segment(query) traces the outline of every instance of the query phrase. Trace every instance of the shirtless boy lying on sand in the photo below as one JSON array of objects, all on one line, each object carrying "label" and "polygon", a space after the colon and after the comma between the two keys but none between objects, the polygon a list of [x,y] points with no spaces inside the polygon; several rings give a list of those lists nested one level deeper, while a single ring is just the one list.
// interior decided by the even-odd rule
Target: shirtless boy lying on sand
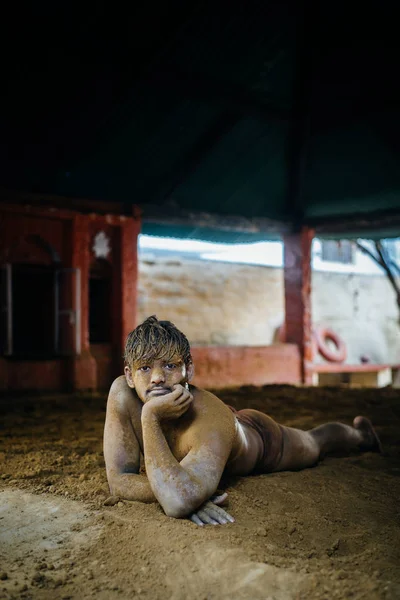
[{"label": "shirtless boy lying on sand", "polygon": [[[128,500],[147,502],[158,501],[168,517],[189,518],[198,525],[209,524],[224,524],[235,520],[219,505],[225,500],[226,494],[214,496],[223,473],[243,476],[255,473],[267,473],[285,470],[297,470],[315,465],[322,456],[331,451],[349,452],[355,450],[380,450],[380,443],[369,420],[358,415],[353,422],[353,427],[338,423],[330,423],[305,431],[279,425],[264,413],[250,409],[235,411],[211,393],[188,384],[194,372],[188,339],[171,323],[151,316],[129,334],[125,349],[125,376],[118,377],[113,383],[109,394],[104,434],[104,452],[108,482],[112,494]],[[141,452],[144,457],[146,476],[139,474]]]}]

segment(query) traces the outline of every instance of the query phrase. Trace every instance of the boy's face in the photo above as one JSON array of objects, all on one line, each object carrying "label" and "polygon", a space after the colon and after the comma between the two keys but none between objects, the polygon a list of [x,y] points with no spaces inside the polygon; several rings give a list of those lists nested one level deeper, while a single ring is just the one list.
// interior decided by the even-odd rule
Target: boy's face
[{"label": "boy's face", "polygon": [[125,375],[129,386],[135,389],[137,394],[144,404],[155,397],[163,395],[172,392],[176,384],[184,384],[190,379],[192,372],[191,364],[188,369],[180,357],[176,356],[169,359],[156,359],[134,365],[130,368],[125,366]]}]

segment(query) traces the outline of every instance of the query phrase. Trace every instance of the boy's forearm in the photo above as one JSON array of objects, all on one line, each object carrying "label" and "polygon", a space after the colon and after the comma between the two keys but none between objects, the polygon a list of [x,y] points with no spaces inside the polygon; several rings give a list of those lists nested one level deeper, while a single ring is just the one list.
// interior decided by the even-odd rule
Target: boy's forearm
[{"label": "boy's forearm", "polygon": [[109,482],[110,490],[113,495],[127,500],[147,503],[156,502],[157,500],[153,492],[146,476],[130,473],[121,473],[113,476]]},{"label": "boy's forearm", "polygon": [[172,454],[164,435],[157,417],[150,412],[142,411],[142,423],[145,463],[148,479],[155,496],[168,516],[179,517],[187,516],[204,501],[200,482],[196,481],[179,463]]}]

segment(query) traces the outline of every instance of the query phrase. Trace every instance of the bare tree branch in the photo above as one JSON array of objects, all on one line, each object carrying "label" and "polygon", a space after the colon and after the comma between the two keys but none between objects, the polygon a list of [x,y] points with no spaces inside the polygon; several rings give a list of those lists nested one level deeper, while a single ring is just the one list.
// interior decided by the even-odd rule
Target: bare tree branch
[{"label": "bare tree branch", "polygon": [[391,268],[395,271],[398,277],[400,277],[400,265],[396,264],[394,261],[390,260],[389,264]]},{"label": "bare tree branch", "polygon": [[357,240],[354,241],[356,245],[361,251],[367,255],[375,262],[380,266],[383,267],[382,263],[381,263],[379,255],[375,255],[372,251]]},{"label": "bare tree branch", "polygon": [[[400,312],[400,282],[397,278],[400,274],[400,266],[391,260],[388,251],[384,246],[382,240],[374,241],[374,252],[359,241],[355,240],[356,245],[363,253],[367,255],[384,270],[393,288],[396,295],[396,301]],[[400,323],[400,314],[399,316],[399,325]]]},{"label": "bare tree branch", "polygon": [[390,261],[387,260],[387,252],[385,257],[385,251],[380,240],[375,242],[375,247],[380,259],[382,267],[383,267],[396,294],[398,305],[400,309],[400,286],[395,277],[391,269],[390,265]]}]

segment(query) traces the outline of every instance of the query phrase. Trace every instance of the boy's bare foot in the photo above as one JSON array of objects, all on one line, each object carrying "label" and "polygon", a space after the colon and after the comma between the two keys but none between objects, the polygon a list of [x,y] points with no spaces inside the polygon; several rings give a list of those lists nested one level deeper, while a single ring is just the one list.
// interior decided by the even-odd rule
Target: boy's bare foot
[{"label": "boy's bare foot", "polygon": [[363,435],[363,441],[360,446],[360,450],[366,450],[378,452],[383,454],[383,449],[381,443],[377,434],[370,420],[363,416],[358,416],[354,418],[353,424],[354,428],[358,429]]}]

